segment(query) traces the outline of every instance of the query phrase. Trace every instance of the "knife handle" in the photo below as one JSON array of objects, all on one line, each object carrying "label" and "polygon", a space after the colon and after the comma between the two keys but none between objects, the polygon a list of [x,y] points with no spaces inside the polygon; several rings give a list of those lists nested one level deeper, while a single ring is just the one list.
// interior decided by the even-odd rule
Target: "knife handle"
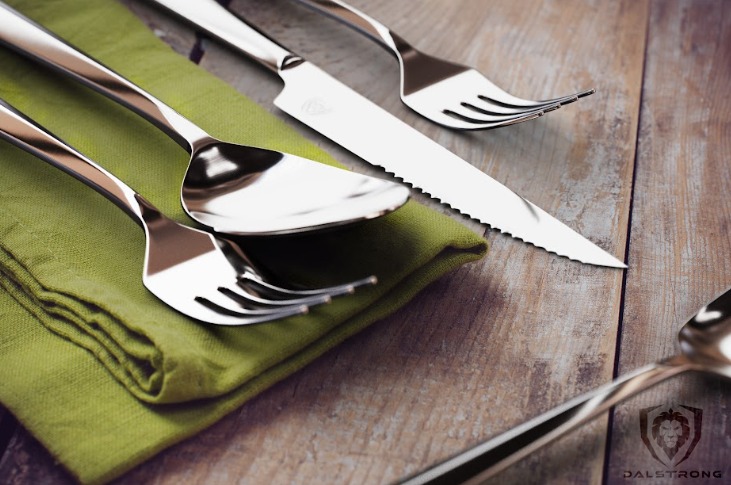
[{"label": "knife handle", "polygon": [[209,135],[164,103],[133,83],[76,48],[67,42],[0,1],[0,43],[77,80],[134,111],[158,127],[186,149],[191,150],[194,145],[202,140],[210,139]]},{"label": "knife handle", "polygon": [[194,0],[189,1],[173,0],[148,0],[152,3],[163,7],[190,23],[202,31],[207,33],[249,56],[263,65],[270,70],[277,73],[296,63],[302,62],[302,59],[233,14],[214,0]]},{"label": "knife handle", "polygon": [[694,368],[685,356],[681,355],[636,370],[631,373],[616,379],[611,383],[589,392],[570,401],[488,441],[482,443],[402,482],[401,485],[477,485],[575,428],[606,411],[619,402],[632,396],[669,378]]},{"label": "knife handle", "polygon": [[392,32],[389,28],[363,12],[340,0],[296,0],[300,3],[319,12],[327,15],[360,32],[366,35],[396,56],[400,60],[406,52],[413,50],[412,46],[399,36]]}]

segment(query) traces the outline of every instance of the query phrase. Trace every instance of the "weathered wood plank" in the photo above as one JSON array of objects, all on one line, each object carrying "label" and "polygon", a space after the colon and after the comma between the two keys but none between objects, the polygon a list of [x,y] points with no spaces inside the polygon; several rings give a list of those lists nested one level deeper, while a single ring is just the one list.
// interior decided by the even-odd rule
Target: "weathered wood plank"
[{"label": "weathered wood plank", "polygon": [[[727,2],[678,0],[674,1],[654,1],[652,5],[635,187],[628,274],[619,373],[671,355],[677,350],[677,332],[686,319],[720,292],[731,285],[731,201],[731,122],[731,5]],[[667,382],[616,408],[607,483],[636,483],[623,477],[626,472],[662,472],[665,477],[635,482],[649,484],[686,483],[728,483],[731,479],[730,443],[731,387],[727,381],[695,375],[688,375]],[[669,469],[653,459],[640,438],[639,409],[658,405],[672,406],[685,405],[704,409],[702,438],[688,461]],[[695,481],[669,477],[672,471],[722,471],[723,479],[711,477]]]},{"label": "weathered wood plank", "polygon": [[[487,260],[461,269],[433,284],[402,310],[341,345],[299,373],[278,384],[208,430],[164,452],[118,480],[116,484],[245,483],[392,483],[612,378],[622,272],[574,264],[504,236],[488,233],[492,248]],[[504,88],[521,96],[543,98],[596,86],[598,94],[530,123],[491,132],[464,134],[437,128],[402,106],[396,93],[397,70],[392,59],[374,44],[334,22],[284,0],[232,1],[232,8],[256,20],[260,27],[400,118],[413,125],[620,257],[625,248],[647,18],[647,1],[495,0],[488,7],[480,0],[353,0],[425,50],[476,66]],[[498,477],[496,483],[601,483],[606,420],[598,421]],[[373,173],[368,166],[277,111],[271,104],[280,86],[267,72],[210,43],[205,43],[201,65],[255,99],[356,171]],[[16,483],[38,483],[39,477],[53,476],[54,483],[70,482],[22,431],[14,439],[13,460],[0,468],[0,479],[12,476]],[[31,473],[22,463],[39,455]],[[152,13],[148,23],[163,22]],[[477,231],[485,228],[467,221]]]},{"label": "weathered wood plank", "polygon": [[14,434],[4,455],[0,460],[0,483],[7,484],[39,484],[72,485],[77,484],[66,470],[58,464],[44,447],[23,429],[19,428]]},{"label": "weathered wood plank", "polygon": [[[13,461],[15,454],[9,447],[18,427],[17,422],[7,409],[6,409],[0,405],[0,470],[6,470],[13,467],[3,465],[6,458]],[[11,483],[7,480],[3,480],[2,473],[0,471],[0,483]]]},{"label": "weathered wood plank", "polygon": [[[310,404],[287,402],[267,397],[244,412],[257,422],[267,408],[277,406],[309,417],[306,422],[284,416],[269,423],[263,441],[255,445],[245,436],[222,446],[226,450],[241,441],[263,450],[239,463],[227,460],[223,468],[256,484],[272,476],[283,482],[384,483],[394,481],[587,389],[611,376],[621,280],[620,273],[571,265],[509,239],[489,233],[493,248],[488,261],[445,278],[406,310],[349,346],[336,350],[331,364],[315,364],[296,386],[298,390],[326,381]],[[498,84],[522,96],[546,97],[595,85],[600,93],[535,122],[487,133],[454,134],[418,118],[398,101],[396,64],[379,47],[338,24],[283,1],[233,2],[231,7],[253,19],[264,30],[360,92],[575,227],[620,255],[626,229],[647,11],[646,3],[492,2],[488,11],[480,1],[355,2],[429,52],[476,65]],[[602,421],[498,478],[498,483],[595,483],[600,481],[604,442]],[[201,64],[268,107],[280,86],[264,73],[223,50],[210,46]],[[305,129],[306,134],[357,170],[369,171],[358,161]],[[205,481],[215,473],[214,466],[202,471],[198,465],[185,468]],[[589,451],[570,468],[562,466],[581,450]],[[450,37],[435,35],[435,24],[449,27]],[[575,38],[592,38],[593,43],[576,43]],[[342,370],[333,364],[343,359]]]},{"label": "weathered wood plank", "polygon": [[[622,272],[581,266],[489,232],[493,247],[488,259],[443,278],[396,315],[377,324],[251,402],[206,432],[165,452],[120,479],[118,483],[156,482],[161,483],[385,483],[395,481],[611,378]],[[501,86],[523,96],[545,97],[596,86],[598,94],[535,122],[488,133],[456,134],[432,125],[403,108],[396,95],[397,73],[392,59],[375,45],[335,23],[284,1],[232,1],[232,8],[255,19],[261,28],[385,107],[621,257],[624,246],[631,185],[647,12],[647,2],[491,2],[490,10],[476,0],[441,2],[434,0],[353,2],[386,21],[425,50],[475,64]],[[599,421],[501,476],[498,483],[599,483],[602,475],[605,421]],[[255,99],[356,170],[369,172],[369,167],[283,115],[270,105],[280,85],[268,73],[207,42],[201,65]],[[449,37],[434,35],[434,24],[452,27]]]}]

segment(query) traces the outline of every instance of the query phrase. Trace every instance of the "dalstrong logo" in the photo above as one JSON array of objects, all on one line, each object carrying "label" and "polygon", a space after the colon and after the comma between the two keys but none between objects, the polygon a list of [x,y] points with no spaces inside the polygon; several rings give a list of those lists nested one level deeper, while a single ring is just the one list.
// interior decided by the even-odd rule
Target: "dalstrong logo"
[{"label": "dalstrong logo", "polygon": [[316,97],[308,100],[302,105],[302,110],[305,114],[315,116],[323,115],[328,114],[334,110],[323,98]]},{"label": "dalstrong logo", "polygon": [[668,406],[664,405],[645,408],[640,410],[639,416],[641,439],[652,457],[667,468],[663,470],[624,470],[623,479],[679,478],[700,478],[723,479],[723,473],[719,470],[677,470],[673,469],[690,457],[701,438],[703,417],[703,411],[697,408],[681,405]]},{"label": "dalstrong logo", "polygon": [[660,406],[645,408],[640,410],[640,428],[642,440],[654,459],[655,459],[670,469],[675,467],[690,457],[701,437],[702,427],[702,417],[703,413],[701,409],[681,405],[672,407]]}]

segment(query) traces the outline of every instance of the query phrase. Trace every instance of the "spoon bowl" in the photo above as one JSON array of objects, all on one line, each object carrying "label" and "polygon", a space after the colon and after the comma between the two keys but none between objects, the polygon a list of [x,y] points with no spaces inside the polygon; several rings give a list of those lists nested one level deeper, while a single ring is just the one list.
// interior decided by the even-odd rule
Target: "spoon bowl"
[{"label": "spoon bowl", "polygon": [[707,305],[702,308],[684,325],[679,334],[679,340],[681,355],[685,357],[696,366],[695,370],[716,374],[731,379],[731,289]]},{"label": "spoon bowl", "polygon": [[140,115],[163,131],[191,154],[190,162],[181,190],[181,202],[187,213],[200,223],[219,232],[236,235],[278,235],[320,230],[376,218],[397,209],[409,199],[409,190],[400,184],[353,173],[303,158],[267,149],[238,145],[217,140],[191,121],[151,94],[0,1],[0,42],[11,48],[83,83]]},{"label": "spoon bowl", "polygon": [[211,139],[195,146],[181,192],[182,205],[192,218],[218,232],[239,235],[274,235],[316,231],[372,219],[388,213],[403,205],[409,198],[409,189],[396,183],[339,169],[289,154],[271,150],[222,142]]}]

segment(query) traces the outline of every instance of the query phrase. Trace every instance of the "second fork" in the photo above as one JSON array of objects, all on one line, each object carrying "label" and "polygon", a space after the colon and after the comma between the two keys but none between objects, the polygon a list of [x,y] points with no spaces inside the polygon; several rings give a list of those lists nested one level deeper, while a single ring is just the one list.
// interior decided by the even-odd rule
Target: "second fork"
[{"label": "second fork", "polygon": [[375,41],[395,56],[400,64],[401,78],[400,93],[403,103],[427,119],[449,128],[464,130],[476,130],[496,128],[534,119],[541,115],[594,93],[594,88],[571,95],[540,101],[521,99],[504,91],[475,69],[431,56],[421,52],[383,24],[341,0],[296,0],[304,5],[338,20]]},{"label": "second fork", "polygon": [[[143,282],[149,291],[171,307],[188,316],[201,321],[219,325],[236,326],[267,322],[308,312],[310,306],[329,302],[332,296],[350,293],[354,287],[376,283],[374,277],[335,287],[298,291],[282,288],[269,283],[251,267],[244,255],[235,245],[214,235],[184,226],[167,218],[148,201],[110,173],[56,137],[13,107],[0,99],[0,137],[73,176],[103,195],[124,211],[144,229],[146,237]],[[258,294],[261,289],[267,291],[267,296]]]}]

